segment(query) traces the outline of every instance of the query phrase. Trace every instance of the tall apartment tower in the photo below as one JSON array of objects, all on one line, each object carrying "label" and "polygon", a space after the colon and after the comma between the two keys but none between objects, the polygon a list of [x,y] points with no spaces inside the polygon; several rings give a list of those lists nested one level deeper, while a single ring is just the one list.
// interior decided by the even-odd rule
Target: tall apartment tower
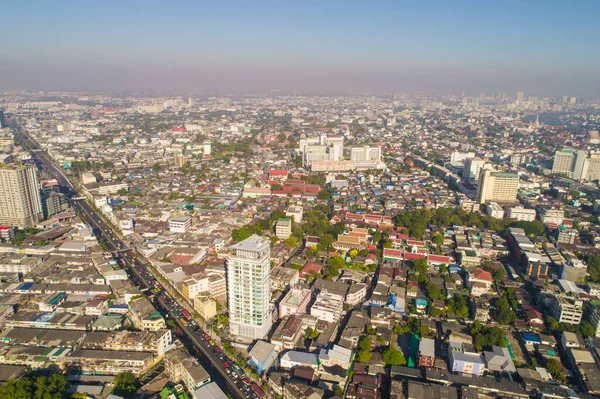
[{"label": "tall apartment tower", "polygon": [[512,203],[517,202],[517,197],[519,185],[519,178],[517,174],[501,173],[487,169],[483,169],[480,174],[477,189],[477,202],[481,204],[485,203],[489,201],[504,203]]},{"label": "tall apartment tower", "polygon": [[555,151],[553,162],[552,173],[561,174],[573,179],[578,180],[585,179],[585,171],[587,152],[582,150],[577,151],[565,149]]},{"label": "tall apartment tower", "polygon": [[230,247],[234,253],[229,258],[227,264],[227,278],[230,332],[235,336],[252,340],[257,339],[263,339],[269,331],[272,325],[272,316],[269,306],[271,296],[270,285],[270,239],[254,235]]},{"label": "tall apartment tower", "polygon": [[40,197],[40,186],[38,181],[36,168],[33,166],[2,166],[0,169],[0,224],[11,226],[16,226],[21,229],[32,227],[43,218],[43,210]]},{"label": "tall apartment tower", "polygon": [[4,112],[1,108],[0,111],[0,128],[4,128],[8,127],[4,113]]}]

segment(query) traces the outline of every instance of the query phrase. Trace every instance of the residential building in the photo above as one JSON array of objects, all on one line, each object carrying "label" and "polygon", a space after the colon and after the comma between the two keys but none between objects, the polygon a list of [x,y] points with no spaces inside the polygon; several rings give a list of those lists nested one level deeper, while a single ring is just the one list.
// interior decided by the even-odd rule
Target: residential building
[{"label": "residential building", "polygon": [[333,345],[331,349],[321,349],[319,353],[319,361],[321,365],[327,367],[331,367],[336,365],[341,367],[347,371],[350,367],[352,362],[353,356],[352,357],[353,352],[351,350],[338,345]]},{"label": "residential building", "polygon": [[16,166],[0,165],[0,225],[15,226],[21,229],[32,227],[43,218],[43,210],[40,195],[40,187],[35,166]]},{"label": "residential building", "polygon": [[308,311],[308,305],[311,299],[311,289],[291,288],[281,301],[280,300],[279,307],[279,311],[278,313],[280,318],[289,315],[306,314]]},{"label": "residential building", "polygon": [[228,298],[230,330],[233,335],[254,340],[263,338],[268,332],[272,325],[272,317],[269,305],[271,297],[270,282],[270,239],[254,235],[245,240],[230,247],[233,252],[228,259],[227,267]]},{"label": "residential building", "polygon": [[541,217],[540,219],[543,224],[551,224],[562,225],[564,220],[564,211],[556,209],[548,208],[544,208],[541,212]]},{"label": "residential building", "polygon": [[507,217],[509,219],[515,219],[518,221],[532,221],[536,219],[536,211],[533,209],[528,209],[521,207],[513,207],[509,209]]},{"label": "residential building", "polygon": [[504,217],[504,211],[502,207],[498,204],[494,202],[491,202],[486,204],[486,213],[490,216],[499,219],[503,219]]},{"label": "residential building", "polygon": [[460,162],[464,161],[470,158],[474,158],[476,153],[472,152],[467,152],[463,153],[458,151],[453,151],[455,152],[452,152],[450,161],[451,163]]},{"label": "residential building", "polygon": [[495,172],[487,169],[485,169],[480,172],[476,194],[477,202],[481,204],[491,201],[502,203],[513,203],[517,201],[517,196],[519,185],[519,177],[515,174]]},{"label": "residential building", "polygon": [[578,324],[581,322],[583,311],[583,304],[581,300],[578,300],[561,296],[555,296],[553,295],[548,298],[548,306],[550,313],[559,323]]},{"label": "residential building", "polygon": [[185,233],[190,229],[191,225],[191,217],[187,216],[174,216],[169,219],[169,228],[171,232],[176,233]]},{"label": "residential building", "polygon": [[339,319],[343,310],[343,297],[338,295],[326,293],[319,293],[316,299],[310,310],[310,314],[320,320],[335,324]]},{"label": "residential building", "polygon": [[206,296],[196,296],[194,299],[194,311],[198,312],[198,313],[204,320],[208,320],[216,316],[217,312],[216,301],[210,297]]},{"label": "residential building", "polygon": [[467,181],[477,181],[480,175],[480,171],[484,168],[485,164],[485,160],[478,157],[470,158],[465,159],[463,173],[463,178]]},{"label": "residential building", "polygon": [[507,348],[498,346],[492,346],[492,351],[484,351],[484,356],[487,369],[493,372],[505,372],[514,373],[516,372],[516,368],[513,362],[510,354]]},{"label": "residential building", "polygon": [[141,297],[129,303],[129,310],[128,314],[135,327],[141,330],[158,331],[166,328],[166,324],[161,314],[154,307],[146,297]]},{"label": "residential building", "polygon": [[585,160],[587,156],[587,151],[581,150],[577,151],[565,149],[555,151],[552,169],[552,173],[562,175],[577,180],[581,180],[585,178],[584,173]]},{"label": "residential building", "polygon": [[285,240],[291,236],[292,232],[292,220],[288,218],[282,218],[277,221],[276,226],[276,236],[281,240]]},{"label": "residential building", "polygon": [[471,294],[475,296],[480,296],[488,292],[492,286],[493,280],[491,273],[487,271],[483,270],[479,268],[475,268],[469,272],[467,277],[468,281],[468,285],[471,291]]},{"label": "residential building", "polygon": [[351,147],[350,159],[353,161],[375,161],[379,162],[381,159],[381,147],[376,147],[365,146],[361,147]]},{"label": "residential building", "polygon": [[435,359],[435,340],[428,338],[422,338],[419,344],[419,348],[417,358],[417,367],[434,367]]},{"label": "residential building", "polygon": [[294,223],[300,223],[302,222],[303,214],[303,210],[302,206],[298,206],[296,205],[294,206],[290,206],[286,211],[286,217],[292,219]]},{"label": "residential building", "polygon": [[165,373],[169,378],[169,380],[176,383],[183,382],[189,392],[193,392],[200,387],[210,382],[210,376],[206,370],[199,364],[197,360],[193,357],[183,348],[179,348],[168,351],[165,355],[164,362]]},{"label": "residential building", "polygon": [[482,355],[467,348],[466,345],[460,342],[450,342],[448,355],[449,357],[449,364],[451,372],[459,374],[464,374],[482,376],[485,370],[485,362]]},{"label": "residential building", "polygon": [[274,363],[277,358],[276,346],[268,342],[258,340],[254,345],[252,349],[249,351],[250,363],[256,371],[260,374],[269,370]]}]

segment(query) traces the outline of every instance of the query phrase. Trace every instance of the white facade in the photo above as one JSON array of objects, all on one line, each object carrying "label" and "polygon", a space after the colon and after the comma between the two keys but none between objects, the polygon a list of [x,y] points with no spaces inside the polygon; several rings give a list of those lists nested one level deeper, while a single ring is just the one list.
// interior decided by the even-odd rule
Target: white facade
[{"label": "white facade", "polygon": [[463,178],[468,181],[473,181],[478,179],[480,171],[485,167],[485,161],[480,158],[476,157],[474,158],[470,158],[465,160],[463,172]]},{"label": "white facade", "polygon": [[269,306],[271,296],[270,283],[270,239],[254,235],[230,248],[235,252],[229,258],[227,264],[227,276],[230,330],[233,335],[254,340],[264,338],[272,326],[272,316]]},{"label": "white facade", "polygon": [[475,153],[474,152],[470,152],[462,153],[458,151],[454,151],[451,155],[451,159],[450,162],[461,162],[466,160],[467,159],[473,158],[475,157]]},{"label": "white facade", "polygon": [[178,233],[185,233],[191,226],[191,218],[188,216],[174,216],[169,219],[169,228],[171,232]]},{"label": "white facade", "polygon": [[351,161],[365,161],[367,160],[372,161],[381,161],[381,147],[376,147],[364,146],[362,147],[355,147],[351,148]]},{"label": "white facade", "polygon": [[532,221],[536,219],[536,211],[533,209],[528,209],[521,207],[514,207],[509,209],[508,215],[508,219],[515,219],[519,221]]},{"label": "white facade", "polygon": [[310,314],[320,320],[335,324],[340,318],[343,308],[343,298],[340,296],[332,294],[323,294],[318,295],[310,311]]}]

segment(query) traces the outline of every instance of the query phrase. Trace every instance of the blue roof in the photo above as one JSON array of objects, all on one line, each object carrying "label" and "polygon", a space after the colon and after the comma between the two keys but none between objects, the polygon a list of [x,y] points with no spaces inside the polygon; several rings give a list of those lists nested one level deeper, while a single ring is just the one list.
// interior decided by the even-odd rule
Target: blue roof
[{"label": "blue roof", "polygon": [[123,309],[128,309],[128,305],[126,304],[115,304],[117,305],[113,305],[109,306],[109,310],[110,308]]},{"label": "blue roof", "polygon": [[529,332],[524,332],[521,334],[524,340],[529,341],[537,342],[541,342],[539,335]]},{"label": "blue roof", "polygon": [[28,282],[30,283],[25,283],[24,285],[19,288],[22,290],[28,290],[32,287],[34,283]]}]

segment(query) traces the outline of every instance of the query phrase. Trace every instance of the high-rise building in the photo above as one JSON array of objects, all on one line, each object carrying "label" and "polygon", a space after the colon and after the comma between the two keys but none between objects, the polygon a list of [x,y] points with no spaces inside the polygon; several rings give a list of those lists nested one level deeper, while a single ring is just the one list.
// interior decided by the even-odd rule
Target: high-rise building
[{"label": "high-rise building", "polygon": [[576,151],[567,149],[563,149],[555,152],[553,162],[552,173],[564,175],[569,178],[572,178],[576,180],[580,180],[585,178],[585,168],[587,153],[586,151],[580,150]]},{"label": "high-rise building", "polygon": [[523,102],[525,98],[524,93],[525,92],[517,92],[516,100],[519,102]]},{"label": "high-rise building", "polygon": [[271,296],[270,285],[270,239],[254,235],[232,246],[233,253],[229,258],[227,264],[227,278],[230,332],[235,336],[253,340],[265,338],[272,325],[272,316],[269,306]]},{"label": "high-rise building", "polygon": [[481,170],[485,165],[485,161],[478,157],[473,158],[465,159],[463,173],[463,178],[468,181],[477,181]]},{"label": "high-rise building", "polygon": [[175,155],[174,153],[174,162],[175,166],[179,168],[183,167],[186,162],[186,159],[184,155],[176,153]]},{"label": "high-rise building", "polygon": [[22,166],[4,166],[0,167],[0,225],[16,226],[21,229],[32,227],[42,219],[43,215],[43,211],[40,196],[40,187],[37,176],[37,169],[33,166]]},{"label": "high-rise building", "polygon": [[351,147],[351,161],[381,161],[381,147],[376,147],[364,146],[362,147]]},{"label": "high-rise building", "polygon": [[0,111],[0,128],[4,128],[8,127],[4,113],[4,112],[1,108]]},{"label": "high-rise building", "polygon": [[519,185],[519,179],[518,175],[514,174],[494,172],[493,170],[485,169],[480,172],[477,189],[477,201],[481,204],[490,201],[502,203],[513,203],[517,201],[517,197]]}]

